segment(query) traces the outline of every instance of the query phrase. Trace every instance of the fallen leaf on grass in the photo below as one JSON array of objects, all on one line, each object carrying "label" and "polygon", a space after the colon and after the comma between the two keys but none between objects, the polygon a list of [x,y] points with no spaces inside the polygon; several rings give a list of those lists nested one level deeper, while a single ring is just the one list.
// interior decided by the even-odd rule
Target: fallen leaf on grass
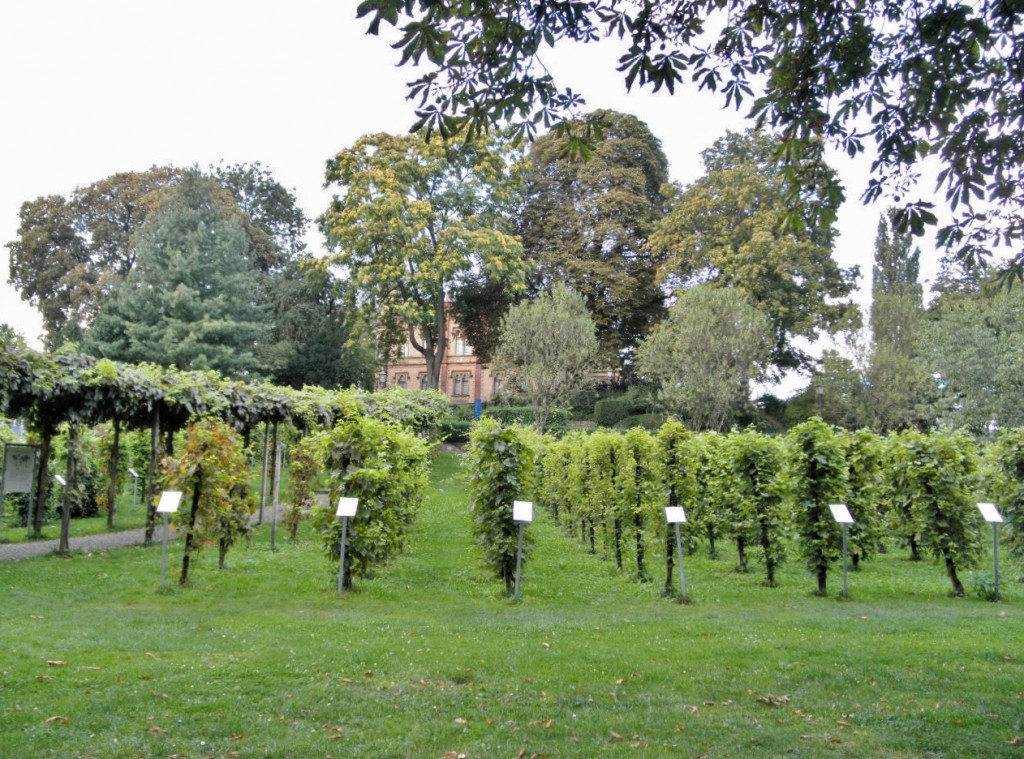
[{"label": "fallen leaf on grass", "polygon": [[675,726],[675,732],[682,732],[686,730],[685,726],[680,725],[676,725],[678,726]]},{"label": "fallen leaf on grass", "polygon": [[1008,745],[1012,745],[1014,746],[1019,745],[1023,742],[1020,736],[1014,736],[1014,738],[1010,740],[1005,742]]},{"label": "fallen leaf on grass", "polygon": [[241,734],[231,734],[230,736],[230,740],[234,741],[238,741],[243,739],[244,736]]},{"label": "fallen leaf on grass", "polygon": [[47,660],[47,665],[52,667],[61,666],[65,666],[68,662],[61,660]]},{"label": "fallen leaf on grass", "polygon": [[48,676],[44,675],[38,675],[34,678],[38,681],[49,681],[52,679]]},{"label": "fallen leaf on grass", "polygon": [[454,752],[447,752],[443,755],[443,759],[466,759],[466,754],[462,753]]},{"label": "fallen leaf on grass", "polygon": [[837,720],[836,724],[841,727],[849,727],[850,723],[846,721],[842,720]]},{"label": "fallen leaf on grass", "polygon": [[455,718],[454,723],[460,725],[464,725],[468,724],[467,720],[463,718]]},{"label": "fallen leaf on grass", "polygon": [[790,696],[786,695],[776,696],[770,693],[759,696],[758,700],[771,706],[780,706],[790,702]]},{"label": "fallen leaf on grass", "polygon": [[610,733],[613,739],[618,740],[622,740],[623,736],[620,734],[614,731],[610,731]]},{"label": "fallen leaf on grass", "polygon": [[341,682],[345,684],[353,684],[355,680],[348,678],[341,678]]},{"label": "fallen leaf on grass", "polygon": [[857,622],[858,621],[864,621],[868,620],[868,616],[860,615],[856,617]]},{"label": "fallen leaf on grass", "polygon": [[834,737],[829,739],[829,742],[837,744],[839,744],[842,742],[841,739],[837,738],[838,737]]},{"label": "fallen leaf on grass", "polygon": [[873,687],[876,686],[876,682],[877,682],[875,678],[871,678],[868,680],[868,684]]},{"label": "fallen leaf on grass", "polygon": [[158,657],[154,654],[151,652],[146,652],[145,651],[144,656],[152,659],[157,659]]},{"label": "fallen leaf on grass", "polygon": [[39,614],[31,614],[30,617],[31,619],[40,620],[45,618],[43,615]]},{"label": "fallen leaf on grass", "polygon": [[43,722],[48,723],[55,723],[68,724],[69,720],[66,716],[55,715],[50,717]]},{"label": "fallen leaf on grass", "polygon": [[166,730],[158,726],[155,725],[147,729],[147,733],[156,734],[161,734],[166,732]]},{"label": "fallen leaf on grass", "polygon": [[546,649],[550,649],[550,644],[546,642],[542,642],[542,647]]},{"label": "fallen leaf on grass", "polygon": [[550,729],[555,723],[554,719],[549,719],[548,721],[544,723],[544,728],[546,729]]},{"label": "fallen leaf on grass", "polygon": [[688,708],[691,713],[695,714],[699,712],[699,710],[697,706],[693,705],[689,705]]}]

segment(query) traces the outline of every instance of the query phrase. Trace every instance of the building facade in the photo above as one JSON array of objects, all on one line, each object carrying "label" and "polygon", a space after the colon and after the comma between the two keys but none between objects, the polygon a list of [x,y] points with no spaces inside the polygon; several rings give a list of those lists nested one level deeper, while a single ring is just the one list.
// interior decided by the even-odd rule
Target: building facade
[{"label": "building facade", "polygon": [[[482,365],[457,324],[449,317],[446,321],[447,344],[445,354],[442,359],[438,389],[449,397],[453,404],[474,404],[477,400],[487,403],[502,392],[502,379]],[[410,389],[424,389],[428,386],[426,360],[407,341],[398,350],[391,362],[378,367],[377,378],[377,388],[395,385]]]}]

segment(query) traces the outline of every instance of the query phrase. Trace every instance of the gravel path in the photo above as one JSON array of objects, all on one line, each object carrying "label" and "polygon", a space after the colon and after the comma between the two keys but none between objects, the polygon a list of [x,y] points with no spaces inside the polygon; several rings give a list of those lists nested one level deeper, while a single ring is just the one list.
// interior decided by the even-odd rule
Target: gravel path
[{"label": "gravel path", "polygon": [[[144,542],[145,528],[70,538],[69,543],[71,551],[81,551],[102,550],[142,544]],[[0,560],[14,560],[39,556],[55,552],[60,544],[58,539],[5,544],[0,545]],[[157,538],[162,534],[158,531]]]},{"label": "gravel path", "polygon": [[[145,528],[69,538],[70,551],[85,551],[104,550],[144,544]],[[58,551],[59,539],[18,543],[0,544],[0,561],[24,559],[48,554]],[[159,544],[162,539],[162,525],[158,523],[154,537],[154,544]],[[269,523],[273,518],[273,508],[265,507],[264,512],[264,522]],[[254,524],[258,516],[254,515]],[[172,530],[171,539],[175,537]]]}]

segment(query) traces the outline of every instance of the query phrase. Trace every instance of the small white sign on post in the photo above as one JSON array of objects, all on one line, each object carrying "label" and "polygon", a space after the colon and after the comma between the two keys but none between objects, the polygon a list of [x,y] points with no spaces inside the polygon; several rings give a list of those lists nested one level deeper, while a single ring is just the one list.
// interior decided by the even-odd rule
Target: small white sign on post
[{"label": "small white sign on post", "polygon": [[336,514],[337,517],[342,519],[342,532],[340,540],[339,551],[338,595],[342,595],[344,582],[347,536],[347,531],[348,519],[355,516],[357,510],[359,499],[352,497],[340,497],[338,503]]},{"label": "small white sign on post", "polygon": [[161,574],[161,587],[166,586],[166,576],[169,522],[169,515],[177,512],[179,508],[183,493],[180,491],[163,491],[157,506],[156,512],[163,515],[163,528],[162,551]]},{"label": "small white sign on post", "polygon": [[528,501],[513,501],[513,521],[518,522],[524,522],[529,523],[533,521],[533,503]]},{"label": "small white sign on post", "polygon": [[829,504],[829,507],[836,522],[841,525],[842,533],[843,580],[842,596],[848,599],[848,525],[855,522],[846,504]]},{"label": "small white sign on post", "polygon": [[683,507],[665,507],[666,522],[669,524],[677,524],[687,522],[685,512]]},{"label": "small white sign on post", "polygon": [[855,522],[846,504],[829,504],[829,507],[836,522],[842,524],[851,524]]},{"label": "small white sign on post", "polygon": [[677,552],[677,559],[679,568],[680,586],[680,602],[688,602],[688,597],[683,559],[683,553],[680,530],[679,524],[686,523],[686,515],[683,507],[677,506],[666,506],[665,511],[666,522],[674,527]]},{"label": "small white sign on post", "polygon": [[338,503],[336,514],[337,517],[353,517],[356,513],[359,499],[351,497],[340,497]]},{"label": "small white sign on post", "polygon": [[137,479],[139,476],[138,472],[132,468],[129,467],[128,470],[129,473],[132,478]]},{"label": "small white sign on post", "polygon": [[993,524],[998,524],[1003,523],[1004,520],[993,503],[985,502],[978,502],[977,506],[986,522]]},{"label": "small white sign on post", "polygon": [[64,478],[60,475],[58,474],[54,474],[53,479],[57,481],[62,487],[66,486],[66,482]]},{"label": "small white sign on post", "polygon": [[994,599],[998,600],[999,596],[999,575],[998,552],[998,525],[1003,523],[1003,519],[993,503],[987,502],[978,502],[977,506],[986,522],[992,524],[993,542],[993,561]]},{"label": "small white sign on post", "polygon": [[172,514],[178,511],[182,496],[182,491],[163,491],[156,509],[156,513],[167,514]]}]

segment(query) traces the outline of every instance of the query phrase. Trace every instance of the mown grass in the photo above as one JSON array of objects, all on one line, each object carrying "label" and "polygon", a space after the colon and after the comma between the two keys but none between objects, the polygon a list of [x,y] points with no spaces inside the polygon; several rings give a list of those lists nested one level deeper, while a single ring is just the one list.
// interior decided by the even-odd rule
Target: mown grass
[{"label": "mown grass", "polygon": [[[909,563],[899,551],[879,556],[850,577],[851,601],[814,597],[812,580],[792,558],[777,589],[764,588],[757,570],[739,575],[730,559],[686,558],[692,605],[660,598],[660,582],[637,583],[566,538],[545,514],[537,514],[535,557],[525,566],[521,603],[515,604],[480,566],[469,536],[469,519],[454,457],[442,455],[436,463],[431,501],[418,519],[407,554],[341,598],[306,524],[296,544],[279,540],[276,553],[268,550],[269,526],[262,527],[252,546],[236,546],[218,573],[215,552],[202,555],[189,586],[159,589],[160,547],[0,564],[0,645],[0,756],[517,757],[665,756],[1016,757],[1024,755],[1024,637],[1021,584],[1006,584],[1003,603],[950,598],[943,570],[930,562]],[[838,571],[829,586],[839,591]]]}]

